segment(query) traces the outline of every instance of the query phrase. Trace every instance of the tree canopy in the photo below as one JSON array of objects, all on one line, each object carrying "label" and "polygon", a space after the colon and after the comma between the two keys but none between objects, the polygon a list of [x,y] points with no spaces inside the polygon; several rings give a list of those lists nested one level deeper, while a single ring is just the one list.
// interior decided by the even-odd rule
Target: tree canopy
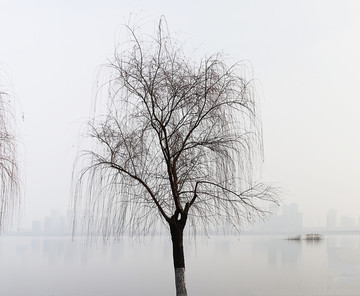
[{"label": "tree canopy", "polygon": [[102,86],[106,89],[106,101],[100,108],[103,112],[94,114],[88,123],[91,145],[79,153],[74,172],[75,187],[73,205],[78,217],[88,216],[85,222],[87,231],[101,231],[105,236],[118,235],[125,231],[139,234],[154,231],[156,222],[169,222],[172,218],[188,220],[192,231],[198,229],[207,230],[209,225],[220,226],[225,221],[237,229],[245,222],[265,213],[264,202],[276,202],[276,197],[271,187],[253,180],[259,163],[262,159],[262,132],[257,103],[253,88],[253,82],[243,62],[228,65],[226,58],[220,52],[195,62],[170,35],[165,21],[161,18],[155,36],[142,35],[140,28],[127,26],[129,40],[118,47],[112,60],[101,70],[111,74]]}]

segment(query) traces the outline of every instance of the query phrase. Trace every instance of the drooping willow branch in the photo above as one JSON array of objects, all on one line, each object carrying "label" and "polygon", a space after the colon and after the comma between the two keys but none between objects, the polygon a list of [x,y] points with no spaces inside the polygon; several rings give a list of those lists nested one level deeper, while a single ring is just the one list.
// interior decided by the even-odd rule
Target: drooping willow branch
[{"label": "drooping willow branch", "polygon": [[195,228],[199,226],[206,228],[211,224],[217,225],[222,221],[238,225],[251,216],[260,216],[265,213],[264,207],[267,202],[276,203],[276,195],[270,186],[255,181],[258,160],[262,158],[262,141],[261,124],[251,81],[242,63],[227,64],[222,54],[215,54],[197,61],[191,60],[175,40],[171,38],[162,19],[155,35],[150,37],[140,34],[137,28],[127,26],[129,41],[117,50],[113,59],[104,70],[111,75],[107,79],[105,102],[97,101],[101,106],[94,110],[105,110],[101,113],[95,113],[88,123],[90,146],[80,154],[74,169],[75,190],[73,196],[74,212],[89,218],[85,221],[88,229],[96,229],[108,234],[119,234],[124,231],[139,232],[150,229],[156,221],[169,222],[171,217],[185,214],[190,220],[190,225]]},{"label": "drooping willow branch", "polygon": [[20,195],[19,172],[17,149],[17,141],[15,129],[15,119],[9,95],[5,91],[0,91],[0,231],[4,230],[7,225],[11,224],[14,215],[19,208],[20,204]]}]

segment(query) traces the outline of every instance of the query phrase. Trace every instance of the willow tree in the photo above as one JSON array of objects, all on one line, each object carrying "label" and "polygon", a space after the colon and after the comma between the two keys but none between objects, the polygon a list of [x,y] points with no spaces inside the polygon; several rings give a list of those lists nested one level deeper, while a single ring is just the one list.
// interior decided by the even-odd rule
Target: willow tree
[{"label": "willow tree", "polygon": [[[15,211],[19,208],[20,202],[19,172],[18,171],[17,146],[17,142],[15,130],[15,119],[9,94],[5,91],[0,90],[0,231],[6,227],[6,223],[11,223]],[[5,89],[4,85],[1,85],[0,88]]]},{"label": "willow tree", "polygon": [[215,54],[194,62],[169,34],[164,20],[160,20],[154,36],[142,35],[139,28],[127,27],[129,40],[117,48],[113,59],[105,69],[111,74],[106,84],[106,102],[100,106],[88,122],[90,147],[80,153],[76,163],[80,168],[75,177],[74,209],[77,217],[87,217],[85,224],[89,232],[101,231],[107,237],[127,232],[145,234],[154,230],[158,221],[166,225],[171,235],[177,295],[187,295],[184,277],[185,267],[183,244],[183,234],[187,224],[191,230],[200,229],[207,230],[210,225],[219,226],[226,222],[238,229],[244,222],[264,213],[261,206],[264,201],[275,202],[274,196],[268,187],[253,181],[255,163],[262,151],[261,130],[252,86],[241,63],[229,65],[221,54]]}]

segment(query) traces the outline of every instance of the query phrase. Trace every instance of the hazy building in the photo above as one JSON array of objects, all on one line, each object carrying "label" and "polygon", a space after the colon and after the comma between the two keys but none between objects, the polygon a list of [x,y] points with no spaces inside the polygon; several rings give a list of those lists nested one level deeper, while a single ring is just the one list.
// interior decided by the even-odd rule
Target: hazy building
[{"label": "hazy building", "polygon": [[40,221],[36,220],[38,221],[33,221],[32,224],[32,233],[36,234],[40,234],[42,230],[42,225],[41,221]]},{"label": "hazy building", "polygon": [[282,221],[283,227],[282,227],[285,232],[300,232],[302,229],[303,219],[302,214],[299,210],[297,204],[293,203],[289,205],[284,205],[283,210]]},{"label": "hazy building", "polygon": [[355,218],[354,218],[347,216],[342,216],[341,219],[341,224],[340,226],[342,230],[355,230],[357,227]]},{"label": "hazy building", "polygon": [[53,225],[52,221],[50,217],[45,217],[44,224],[44,230],[45,234],[52,234],[53,232]]},{"label": "hazy building", "polygon": [[44,218],[43,223],[40,221],[33,221],[32,228],[32,233],[36,234],[53,235],[66,235],[71,234],[71,229],[69,221],[69,219],[62,215],[60,211],[56,210],[51,211],[51,215]]},{"label": "hazy building", "polygon": [[337,227],[337,211],[334,209],[332,209],[328,211],[327,215],[326,226],[328,230],[335,230]]},{"label": "hazy building", "polygon": [[254,231],[258,232],[281,233],[297,233],[302,231],[303,222],[303,218],[302,213],[298,210],[298,205],[293,203],[289,205],[284,205],[282,209],[282,214],[280,215],[277,214],[279,208],[275,208],[273,207],[269,209],[271,214],[265,221],[254,226]]}]

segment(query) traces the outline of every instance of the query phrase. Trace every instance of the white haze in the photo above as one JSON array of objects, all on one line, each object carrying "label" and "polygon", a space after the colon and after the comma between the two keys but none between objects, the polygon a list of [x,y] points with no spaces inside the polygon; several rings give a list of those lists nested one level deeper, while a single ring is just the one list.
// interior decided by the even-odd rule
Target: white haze
[{"label": "white haze", "polygon": [[296,202],[303,213],[305,227],[324,224],[327,211],[331,208],[337,208],[339,215],[360,216],[360,190],[359,186],[360,164],[359,112],[360,106],[359,72],[360,66],[360,3],[356,1],[240,1],[125,1],[117,0],[89,1],[1,0],[0,5],[0,66],[10,76],[11,86],[18,104],[19,125],[24,175],[24,198],[20,227],[27,227],[35,220],[50,214],[52,209],[60,209],[65,213],[68,207],[72,166],[77,149],[80,125],[90,113],[96,70],[112,55],[120,27],[132,12],[138,15],[137,19],[151,27],[151,21],[165,14],[171,31],[181,33],[180,38],[185,39],[188,47],[198,48],[199,54],[223,51],[236,59],[250,61],[258,85],[257,92],[261,100],[265,149],[263,179],[283,188],[281,197],[284,203]]}]

